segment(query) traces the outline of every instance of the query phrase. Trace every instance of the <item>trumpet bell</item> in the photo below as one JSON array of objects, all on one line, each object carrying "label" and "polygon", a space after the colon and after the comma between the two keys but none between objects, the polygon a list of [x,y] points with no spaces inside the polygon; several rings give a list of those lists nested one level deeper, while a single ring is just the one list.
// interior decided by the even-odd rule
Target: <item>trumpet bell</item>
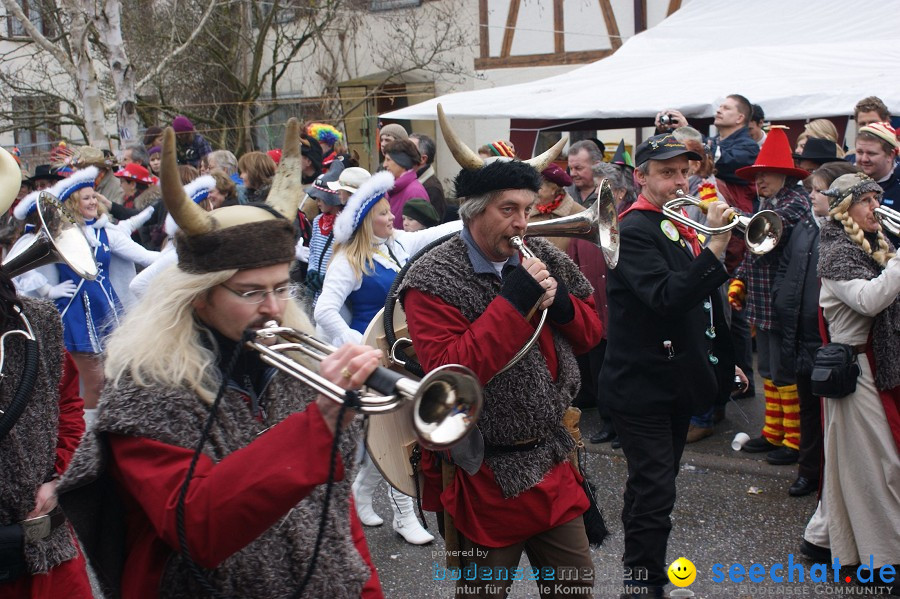
[{"label": "trumpet bell", "polygon": [[783,221],[774,211],[765,210],[759,212],[751,218],[743,217],[748,219],[745,228],[745,242],[750,252],[759,255],[766,254],[776,247],[783,233]]},{"label": "trumpet bell", "polygon": [[525,232],[525,236],[558,237],[576,238],[591,242],[601,248],[605,260],[609,268],[615,268],[618,262],[619,250],[619,229],[614,197],[608,181],[603,179],[598,190],[598,198],[590,208],[577,214],[529,224]]},{"label": "trumpet bell", "polygon": [[886,206],[881,205],[875,208],[875,216],[883,228],[895,236],[900,236],[900,212]]},{"label": "trumpet bell", "polygon": [[64,206],[50,193],[41,193],[37,200],[37,212],[41,226],[34,240],[20,252],[3,261],[2,270],[11,277],[15,277],[23,273],[48,264],[61,262],[66,264],[80,277],[87,280],[95,280],[99,272],[91,247],[79,225]]},{"label": "trumpet bell", "polygon": [[418,433],[420,444],[429,449],[437,450],[446,449],[459,442],[471,429],[480,414],[481,402],[481,389],[473,372],[464,366],[451,364],[440,367],[432,371],[419,382],[420,391],[412,413],[414,430]]}]

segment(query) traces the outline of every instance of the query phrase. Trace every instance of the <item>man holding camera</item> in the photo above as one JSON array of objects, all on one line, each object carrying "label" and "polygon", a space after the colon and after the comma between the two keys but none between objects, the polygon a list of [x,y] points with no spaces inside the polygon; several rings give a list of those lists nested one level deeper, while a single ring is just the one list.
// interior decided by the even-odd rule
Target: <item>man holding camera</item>
[{"label": "man holding camera", "polygon": [[[624,532],[625,598],[661,598],[666,581],[666,549],[676,495],[675,482],[691,416],[708,410],[723,384],[731,388],[735,372],[732,346],[717,288],[729,278],[719,258],[732,235],[728,232],[711,237],[706,248],[701,248],[695,230],[666,218],[660,208],[688,188],[689,160],[700,160],[670,133],[652,137],[637,147],[635,175],[643,190],[635,204],[620,216],[620,259],[617,268],[608,272],[608,344],[599,383],[608,399],[611,415],[627,460],[628,471],[622,516]],[[714,228],[728,223],[733,210],[722,202],[712,202],[708,209],[708,224]]]}]

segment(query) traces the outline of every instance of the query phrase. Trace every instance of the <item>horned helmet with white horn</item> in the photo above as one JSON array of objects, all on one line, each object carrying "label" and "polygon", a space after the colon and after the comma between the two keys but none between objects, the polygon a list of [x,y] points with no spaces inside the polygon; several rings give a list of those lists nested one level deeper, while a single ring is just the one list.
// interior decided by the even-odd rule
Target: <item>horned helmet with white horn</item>
[{"label": "horned helmet with white horn", "polygon": [[563,137],[552,147],[540,155],[527,160],[503,157],[482,158],[462,142],[449,124],[441,104],[437,104],[438,119],[443,136],[452,154],[462,169],[455,179],[456,196],[461,201],[465,198],[507,189],[530,189],[536,192],[541,183],[540,173],[557,157],[567,142],[567,137]]},{"label": "horned helmet with white horn", "polygon": [[22,180],[22,171],[15,159],[9,152],[0,147],[0,214],[5,213],[10,207],[16,198],[20,189]]},{"label": "horned helmet with white horn", "polygon": [[297,209],[303,194],[300,142],[300,122],[292,117],[287,124],[281,158],[266,203],[224,207],[208,212],[188,198],[182,185],[177,166],[175,134],[171,127],[165,130],[163,141],[160,180],[162,195],[166,207],[179,227],[176,239],[179,268],[187,272],[204,273],[234,269],[243,270],[290,262],[294,259],[295,237],[292,224],[297,215]]}]

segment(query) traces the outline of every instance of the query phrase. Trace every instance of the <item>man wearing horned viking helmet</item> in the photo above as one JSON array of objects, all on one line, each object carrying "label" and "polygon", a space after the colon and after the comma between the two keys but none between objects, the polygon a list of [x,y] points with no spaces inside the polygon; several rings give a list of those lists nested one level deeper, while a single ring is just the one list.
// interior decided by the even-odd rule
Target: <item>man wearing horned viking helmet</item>
[{"label": "man wearing horned viking helmet", "polygon": [[[287,129],[283,156],[266,204],[231,206],[207,212],[187,198],[177,174],[174,131],[165,130],[161,179],[165,205],[181,229],[176,235],[178,263],[161,274],[109,341],[106,369],[107,382],[96,427],[85,437],[59,489],[64,507],[73,520],[100,581],[108,595],[133,598],[244,597],[287,597],[303,587],[302,597],[382,597],[380,588],[350,496],[350,479],[361,424],[350,414],[339,420],[338,406],[315,393],[304,383],[269,367],[243,343],[244,332],[272,321],[307,332],[312,328],[296,302],[288,271],[296,246],[291,222],[302,194],[299,123],[292,118]],[[328,380],[344,389],[358,389],[378,364],[380,351],[348,344],[323,360],[318,371]],[[318,527],[323,516],[328,519],[323,534]]]},{"label": "man wearing horned viking helmet", "polygon": [[[567,459],[576,444],[561,421],[581,382],[574,355],[596,346],[602,335],[602,327],[593,304],[592,287],[569,258],[544,239],[530,238],[527,245],[536,257],[523,258],[509,238],[523,235],[541,183],[540,173],[559,152],[565,140],[529,162],[499,158],[487,163],[457,139],[438,106],[442,134],[463,169],[454,180],[464,230],[413,264],[400,289],[415,350],[426,371],[447,363],[461,363],[474,371],[484,387],[484,408],[475,433],[448,456],[424,452],[422,464],[426,482],[422,504],[431,511],[446,511],[453,517],[469,567],[494,568],[507,582],[496,582],[497,576],[460,581],[456,596],[504,597],[524,549],[532,566],[559,576],[563,567],[575,574],[565,588],[566,594],[592,596],[592,564],[582,515],[589,506],[580,475]],[[510,369],[500,372],[534,333],[540,310],[547,310],[547,322],[534,346]],[[440,460],[452,460],[457,466],[453,479],[440,491]],[[542,597],[556,596],[551,583],[538,582]]]}]

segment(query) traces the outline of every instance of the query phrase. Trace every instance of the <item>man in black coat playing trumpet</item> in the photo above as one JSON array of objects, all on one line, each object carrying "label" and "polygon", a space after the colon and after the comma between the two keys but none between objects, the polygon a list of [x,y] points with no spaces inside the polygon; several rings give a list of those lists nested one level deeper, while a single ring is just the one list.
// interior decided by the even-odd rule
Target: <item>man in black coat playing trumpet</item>
[{"label": "man in black coat playing trumpet", "polygon": [[[721,385],[731,386],[735,372],[732,347],[717,289],[729,278],[720,259],[731,236],[730,232],[712,236],[703,249],[694,229],[668,219],[661,211],[663,204],[688,188],[689,159],[701,159],[668,133],[647,139],[636,151],[636,176],[643,189],[638,201],[620,217],[620,257],[617,269],[610,270],[607,286],[609,315],[608,346],[600,381],[609,402],[612,418],[629,466],[622,515],[625,538],[625,597],[662,597],[666,576],[666,546],[671,527],[670,516],[676,497],[675,481],[691,416],[708,410]],[[728,223],[734,211],[721,201],[708,205],[708,226],[715,227]]]}]

